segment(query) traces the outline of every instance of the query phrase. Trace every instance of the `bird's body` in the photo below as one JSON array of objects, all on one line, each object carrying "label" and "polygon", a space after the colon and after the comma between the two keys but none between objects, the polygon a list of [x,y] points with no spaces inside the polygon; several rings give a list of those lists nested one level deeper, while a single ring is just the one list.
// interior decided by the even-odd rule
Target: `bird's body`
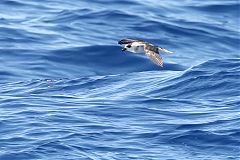
[{"label": "bird's body", "polygon": [[129,48],[128,49],[127,45],[130,45],[128,44],[126,44],[126,49],[127,48],[126,50],[134,53],[144,53],[144,47],[145,45],[139,42],[133,42],[132,44],[131,42],[131,47]]},{"label": "bird's body", "polygon": [[144,53],[156,64],[162,67],[163,67],[163,61],[161,57],[160,56],[160,52],[170,53],[174,53],[165,49],[154,45],[150,43],[146,42],[142,40],[127,39],[123,39],[119,41],[118,44],[123,45],[124,45],[124,49],[123,47],[122,51],[127,51],[135,53]]}]

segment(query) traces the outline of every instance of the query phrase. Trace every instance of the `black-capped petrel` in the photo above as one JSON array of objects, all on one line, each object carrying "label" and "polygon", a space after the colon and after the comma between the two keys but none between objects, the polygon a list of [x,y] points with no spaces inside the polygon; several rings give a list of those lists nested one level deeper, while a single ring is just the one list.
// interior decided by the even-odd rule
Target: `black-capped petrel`
[{"label": "black-capped petrel", "polygon": [[163,67],[163,60],[160,55],[160,52],[169,53],[174,53],[168,50],[144,41],[143,40],[127,39],[123,39],[119,41],[118,44],[123,45],[124,45],[124,49],[123,47],[122,51],[127,51],[135,53],[144,53],[156,64],[162,67]]}]

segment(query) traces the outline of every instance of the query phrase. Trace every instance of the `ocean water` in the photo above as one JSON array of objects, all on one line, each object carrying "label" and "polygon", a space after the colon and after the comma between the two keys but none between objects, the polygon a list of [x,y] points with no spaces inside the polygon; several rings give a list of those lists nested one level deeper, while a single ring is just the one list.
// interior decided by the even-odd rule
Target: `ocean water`
[{"label": "ocean water", "polygon": [[[179,1],[175,0],[70,0],[66,1],[54,0],[1,0],[0,7],[0,160],[140,160],[240,160],[240,154],[240,0],[185,0]],[[162,54],[165,63],[163,68],[156,66],[145,56],[123,53],[117,43],[121,39],[126,37],[143,39],[173,51],[175,54]]]}]

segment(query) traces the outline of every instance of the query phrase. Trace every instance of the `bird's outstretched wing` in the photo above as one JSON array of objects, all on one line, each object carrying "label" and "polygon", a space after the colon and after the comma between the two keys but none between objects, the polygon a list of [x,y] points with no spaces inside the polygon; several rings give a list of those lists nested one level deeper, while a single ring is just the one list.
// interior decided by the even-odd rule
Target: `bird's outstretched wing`
[{"label": "bird's outstretched wing", "polygon": [[123,39],[118,42],[118,44],[122,45],[123,44],[127,44],[135,42],[145,42],[143,40],[135,39],[130,39],[126,38],[128,39]]},{"label": "bird's outstretched wing", "polygon": [[163,67],[163,60],[158,53],[155,52],[151,50],[145,50],[145,54],[156,64],[162,67]]}]

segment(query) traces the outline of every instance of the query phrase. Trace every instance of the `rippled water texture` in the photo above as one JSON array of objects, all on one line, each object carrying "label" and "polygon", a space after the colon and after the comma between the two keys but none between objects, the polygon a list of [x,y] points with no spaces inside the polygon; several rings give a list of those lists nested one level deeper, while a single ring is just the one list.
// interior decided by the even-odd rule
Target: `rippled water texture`
[{"label": "rippled water texture", "polygon": [[[107,160],[112,159],[125,160],[129,159],[156,160],[162,159],[175,160],[183,159],[212,160],[240,160],[240,24],[240,0],[210,0],[206,1],[198,0],[184,0],[180,1],[168,0],[96,0],[86,1],[71,0],[67,1],[51,0],[36,1],[32,0],[1,0],[0,5],[0,136],[0,160],[56,159],[69,160],[77,159],[92,160]],[[161,46],[175,53],[162,55],[165,63],[163,68],[156,66],[145,56],[123,53],[117,43],[121,39],[126,37],[139,38]]]}]

